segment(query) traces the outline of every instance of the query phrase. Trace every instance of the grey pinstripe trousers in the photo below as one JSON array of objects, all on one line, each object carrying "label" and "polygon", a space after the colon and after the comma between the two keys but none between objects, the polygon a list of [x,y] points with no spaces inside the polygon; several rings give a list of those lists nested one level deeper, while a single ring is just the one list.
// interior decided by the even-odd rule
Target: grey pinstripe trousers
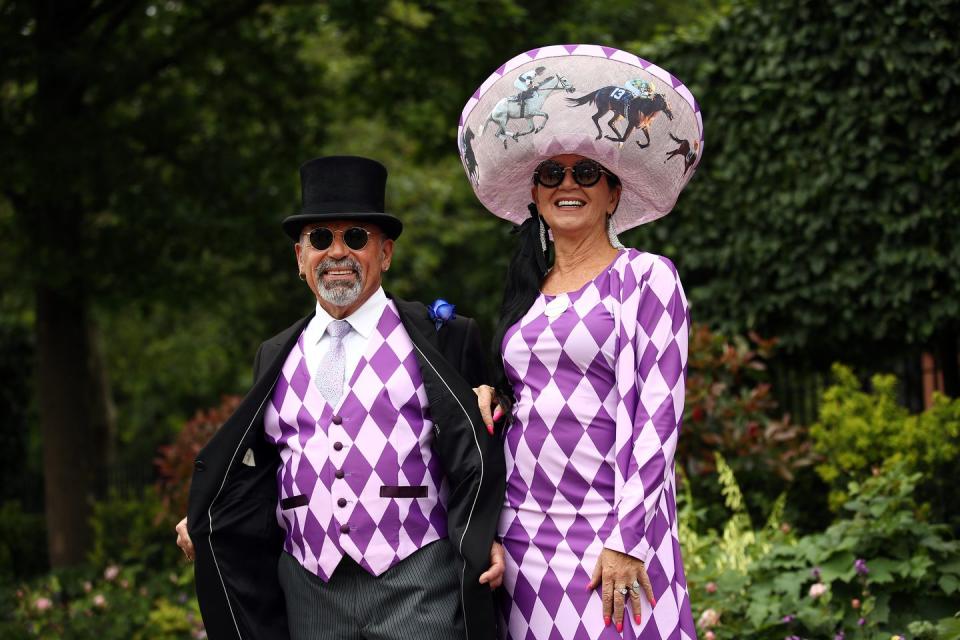
[{"label": "grey pinstripe trousers", "polygon": [[328,582],[324,583],[320,578],[307,570],[292,556],[285,552],[281,554],[278,572],[286,603],[291,640],[461,640],[465,639],[460,602],[460,582],[456,568],[459,564],[449,540],[441,539],[426,546],[389,569],[378,577],[370,574],[348,557],[343,558]]}]

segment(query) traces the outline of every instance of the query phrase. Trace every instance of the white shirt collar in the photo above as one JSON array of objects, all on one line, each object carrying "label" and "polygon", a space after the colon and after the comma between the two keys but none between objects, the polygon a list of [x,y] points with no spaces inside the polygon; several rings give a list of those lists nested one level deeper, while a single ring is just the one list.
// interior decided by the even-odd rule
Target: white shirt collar
[{"label": "white shirt collar", "polygon": [[[381,317],[388,300],[381,286],[357,309],[351,314],[343,319],[348,321],[352,329],[364,338],[368,338],[375,328]],[[316,314],[314,318],[309,324],[305,332],[305,341],[310,344],[317,344],[325,334],[327,326],[335,319],[322,308],[318,302],[316,306]]]}]

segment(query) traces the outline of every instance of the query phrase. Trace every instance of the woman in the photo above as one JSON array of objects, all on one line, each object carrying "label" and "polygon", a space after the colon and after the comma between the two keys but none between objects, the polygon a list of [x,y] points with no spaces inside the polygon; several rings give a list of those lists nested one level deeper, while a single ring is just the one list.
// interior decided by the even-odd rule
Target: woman
[{"label": "woman", "polygon": [[[462,134],[479,124],[472,150],[481,179],[473,184],[479,199],[495,214],[521,224],[519,245],[509,268],[500,322],[494,341],[499,378],[495,386],[476,389],[489,431],[498,419],[507,459],[507,490],[499,527],[506,563],[500,635],[505,638],[696,638],[677,536],[674,457],[683,409],[689,321],[686,299],[674,266],[667,258],[623,247],[615,233],[667,214],[693,171],[669,161],[677,140],[695,140],[702,151],[702,123],[690,92],[666,72],[629,54],[607,48],[568,45],[538,49],[511,60],[484,84],[463,110]],[[515,76],[536,64],[567,78],[582,96],[544,105],[550,119],[525,139],[522,125],[506,150],[492,136],[484,137],[482,119]],[[629,95],[622,84],[635,77],[672,88],[651,98]],[[645,133],[633,147],[628,133],[638,129]],[[595,115],[580,107],[595,106]]]}]

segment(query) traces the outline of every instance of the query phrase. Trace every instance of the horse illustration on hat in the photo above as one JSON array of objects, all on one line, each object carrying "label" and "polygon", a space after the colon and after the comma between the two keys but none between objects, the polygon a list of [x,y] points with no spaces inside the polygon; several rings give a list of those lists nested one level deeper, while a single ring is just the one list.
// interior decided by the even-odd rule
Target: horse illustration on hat
[{"label": "horse illustration on hat", "polygon": [[[479,129],[478,136],[482,137],[487,124],[492,122],[497,125],[496,137],[502,141],[505,149],[507,149],[507,138],[512,137],[515,142],[522,136],[537,133],[543,129],[549,119],[549,115],[541,110],[547,98],[555,91],[575,92],[575,88],[565,77],[559,74],[549,76],[538,83],[534,83],[534,79],[545,72],[544,66],[520,75],[513,85],[518,88],[522,87],[521,92],[513,96],[506,97],[497,102],[487,119]],[[507,126],[510,119],[526,120],[527,130],[507,132]],[[544,119],[538,127],[533,119],[539,117]]]},{"label": "horse illustration on hat", "polygon": [[479,183],[479,166],[472,145],[475,135],[470,127],[466,127],[463,132],[461,138],[461,155],[470,181],[475,185]]},{"label": "horse illustration on hat", "polygon": [[678,144],[677,148],[666,152],[665,164],[671,157],[679,157],[683,158],[684,164],[684,176],[694,163],[695,163],[699,149],[699,141],[694,140],[692,147],[690,141],[675,137],[672,132],[668,132],[671,139]]},{"label": "horse illustration on hat", "polygon": [[[646,138],[646,142],[635,141],[640,148],[647,148],[650,143],[649,126],[658,113],[662,112],[672,121],[674,116],[663,94],[659,93],[639,92],[635,93],[624,87],[610,85],[578,98],[567,98],[568,105],[572,107],[595,104],[597,110],[592,118],[597,128],[597,141],[603,137],[618,143],[621,147],[635,129],[639,129]],[[600,118],[610,111],[614,114],[606,124],[617,136],[604,136],[599,122]],[[613,124],[621,119],[626,119],[628,126],[622,135]]]}]

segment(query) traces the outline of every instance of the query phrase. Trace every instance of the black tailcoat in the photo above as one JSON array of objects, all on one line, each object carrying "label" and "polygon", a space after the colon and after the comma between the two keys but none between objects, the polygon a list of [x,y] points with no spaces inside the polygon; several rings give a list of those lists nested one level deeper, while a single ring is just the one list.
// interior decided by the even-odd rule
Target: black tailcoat
[{"label": "black tailcoat", "polygon": [[[208,636],[211,640],[289,640],[284,600],[276,572],[284,537],[275,517],[278,499],[277,472],[280,460],[277,449],[264,438],[263,414],[285,360],[310,319],[310,315],[259,346],[254,365],[255,382],[241,404],[196,457],[188,510],[189,533],[196,549],[195,573],[198,597]],[[433,447],[442,465],[449,483],[448,536],[460,558],[461,600],[468,640],[492,640],[495,635],[495,615],[490,588],[477,582],[480,574],[489,567],[489,554],[504,496],[505,474],[501,441],[487,435],[472,388],[486,381],[484,362],[477,324],[471,319],[459,317],[436,329],[423,304],[394,299],[400,318],[415,347],[435,429]],[[241,464],[248,449],[252,449],[256,466]]]}]

